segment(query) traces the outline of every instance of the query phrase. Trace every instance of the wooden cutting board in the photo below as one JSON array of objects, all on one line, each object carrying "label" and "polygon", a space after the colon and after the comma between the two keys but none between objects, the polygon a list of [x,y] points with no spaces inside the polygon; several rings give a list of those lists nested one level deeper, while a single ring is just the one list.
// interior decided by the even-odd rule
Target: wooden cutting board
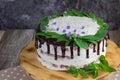
[{"label": "wooden cutting board", "polygon": [[[31,41],[28,45],[23,48],[20,54],[20,64],[24,70],[25,70],[27,74],[36,80],[106,80],[113,74],[115,73],[111,73],[100,71],[99,72],[99,76],[95,79],[94,79],[90,76],[87,78],[83,78],[79,76],[80,77],[74,78],[72,75],[65,72],[60,71],[56,71],[48,69],[39,62],[36,57],[37,57],[37,54],[36,49],[34,45],[35,41]],[[112,41],[108,40],[108,42],[107,53],[106,58],[109,63],[109,65],[116,69],[118,69],[120,65],[120,48]]]}]

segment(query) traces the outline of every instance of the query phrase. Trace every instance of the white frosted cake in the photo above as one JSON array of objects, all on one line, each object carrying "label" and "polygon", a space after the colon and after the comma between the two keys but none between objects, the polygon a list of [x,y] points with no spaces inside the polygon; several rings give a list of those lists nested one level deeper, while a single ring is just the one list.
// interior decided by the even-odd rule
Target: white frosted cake
[{"label": "white frosted cake", "polygon": [[[84,66],[88,65],[93,62],[99,62],[99,57],[102,55],[106,56],[106,50],[107,42],[106,44],[107,39],[105,30],[106,32],[107,30],[105,24],[102,20],[94,16],[96,15],[88,14],[88,15],[81,13],[72,11],[70,12],[66,12],[62,14],[45,17],[41,22],[40,26],[40,30],[37,33],[36,38],[36,42],[35,44],[37,49],[38,55],[37,57],[40,62],[45,66],[50,69],[55,70],[60,70],[64,71],[69,69],[72,66],[79,68],[83,68]],[[78,14],[75,14],[76,13]]]}]

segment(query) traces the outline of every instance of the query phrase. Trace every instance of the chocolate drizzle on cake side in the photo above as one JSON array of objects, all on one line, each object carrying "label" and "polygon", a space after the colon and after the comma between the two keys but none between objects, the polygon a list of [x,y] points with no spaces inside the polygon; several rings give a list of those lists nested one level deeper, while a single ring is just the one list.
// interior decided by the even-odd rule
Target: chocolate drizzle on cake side
[{"label": "chocolate drizzle on cake side", "polygon": [[[66,53],[64,52],[66,51],[65,42],[64,41],[62,42],[56,42],[56,40],[54,39],[46,39],[45,37],[41,36],[36,36],[35,39],[35,45],[37,49],[42,47],[42,46],[44,43],[45,41],[47,44],[47,53],[50,54],[50,45],[53,45],[54,51],[55,52],[54,55],[54,59],[57,60],[58,59],[57,50],[58,46],[62,48],[61,49],[62,55],[61,53],[62,57],[63,58],[64,58]],[[105,40],[106,42],[108,38],[109,38],[107,33],[106,37],[98,41],[97,44],[92,44],[93,46],[93,52],[96,52],[97,50],[97,55],[100,55],[100,43],[102,43],[102,52],[104,52],[104,48],[107,47],[107,41],[105,45]],[[70,51],[71,53],[70,56],[72,60],[74,58],[74,54],[73,51],[74,47],[72,46],[70,46]],[[77,47],[77,55],[80,56],[80,47]],[[87,49],[86,52],[86,58],[89,58],[89,49]]]}]

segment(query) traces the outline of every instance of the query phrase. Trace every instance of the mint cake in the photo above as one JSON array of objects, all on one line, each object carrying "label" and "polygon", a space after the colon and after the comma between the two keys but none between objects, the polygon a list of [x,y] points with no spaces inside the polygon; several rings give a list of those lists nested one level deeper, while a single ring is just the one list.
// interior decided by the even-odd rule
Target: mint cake
[{"label": "mint cake", "polygon": [[82,68],[87,65],[88,65],[93,62],[99,63],[99,57],[102,55],[106,56],[107,37],[108,39],[107,31],[108,33],[108,26],[104,21],[93,14],[91,13],[84,13],[76,11],[65,11],[65,12],[49,16],[43,18],[40,24],[40,27],[36,34],[35,41],[36,39],[35,45],[37,49],[37,57],[38,59],[42,64],[43,65],[50,69],[54,70],[58,70],[65,71],[69,69],[69,68],[73,66],[77,68]]}]

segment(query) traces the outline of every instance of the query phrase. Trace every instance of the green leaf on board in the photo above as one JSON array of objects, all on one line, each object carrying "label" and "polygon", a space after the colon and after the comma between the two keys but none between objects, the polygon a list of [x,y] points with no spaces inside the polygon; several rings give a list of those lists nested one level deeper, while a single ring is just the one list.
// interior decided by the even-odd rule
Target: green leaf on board
[{"label": "green leaf on board", "polygon": [[[78,73],[83,77],[86,78],[88,77],[88,74],[92,75],[92,76],[94,79],[98,77],[99,73],[98,74],[99,70],[103,69],[101,70],[108,72],[115,72],[116,70],[108,65],[108,61],[107,63],[106,61],[105,58],[102,54],[99,59],[100,59],[100,63],[92,63],[87,66],[83,67],[85,68],[77,69],[76,67],[72,67],[68,70],[70,74],[71,73],[74,75],[76,75],[77,74],[78,77]],[[105,62],[103,61],[104,59],[105,61]],[[76,72],[77,73],[75,73],[75,72]],[[75,77],[76,77],[77,76],[75,76]]]},{"label": "green leaf on board", "polygon": [[85,72],[84,70],[80,69],[78,71],[81,76],[85,78],[89,77],[88,76]]}]

